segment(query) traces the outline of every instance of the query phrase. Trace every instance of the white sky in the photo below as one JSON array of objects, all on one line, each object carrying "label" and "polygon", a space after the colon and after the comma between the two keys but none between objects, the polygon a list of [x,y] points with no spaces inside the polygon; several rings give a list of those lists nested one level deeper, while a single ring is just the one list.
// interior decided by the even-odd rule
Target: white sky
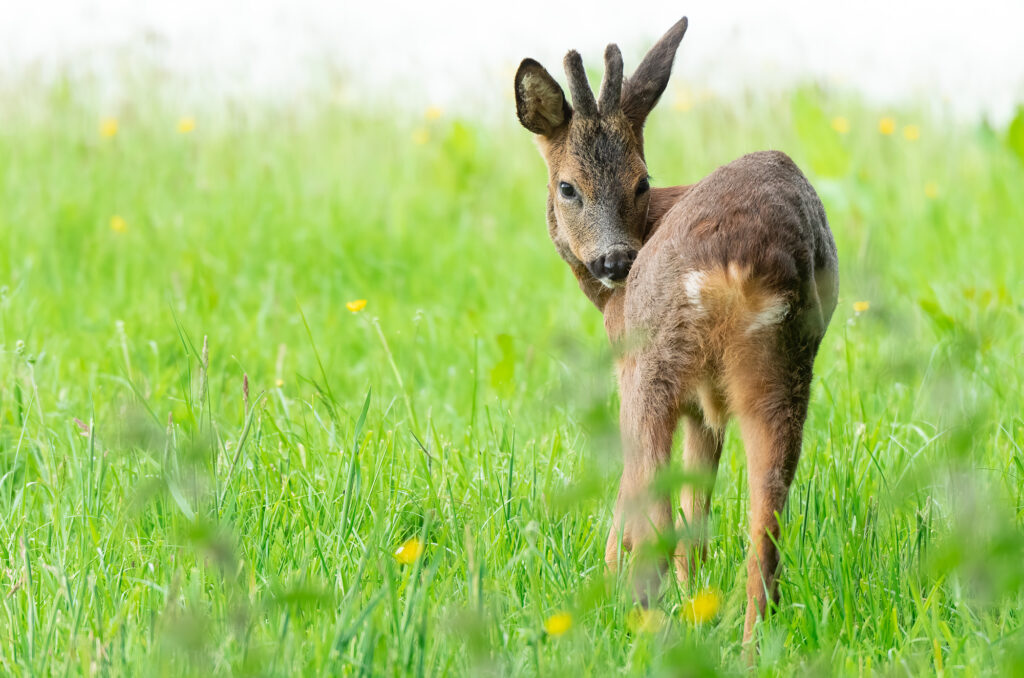
[{"label": "white sky", "polygon": [[329,64],[345,70],[348,96],[390,96],[415,108],[432,105],[491,114],[503,108],[516,63],[525,55],[539,59],[561,80],[560,59],[569,47],[580,49],[586,63],[598,66],[605,43],[614,41],[624,48],[627,74],[645,48],[684,13],[691,24],[676,64],[676,85],[727,94],[746,89],[762,89],[813,78],[859,90],[875,101],[945,102],[959,115],[987,114],[1004,122],[1024,95],[1024,0],[976,0],[971,3],[882,0],[841,3],[805,0],[774,4],[752,0],[671,2],[595,2],[519,0],[504,3],[433,0],[378,2],[291,0],[173,0],[38,0],[30,4],[0,0],[0,78],[36,73],[43,78],[63,67],[100,74],[102,80],[116,85],[127,64],[147,61],[182,79],[191,95],[257,93],[281,98],[319,81]]}]

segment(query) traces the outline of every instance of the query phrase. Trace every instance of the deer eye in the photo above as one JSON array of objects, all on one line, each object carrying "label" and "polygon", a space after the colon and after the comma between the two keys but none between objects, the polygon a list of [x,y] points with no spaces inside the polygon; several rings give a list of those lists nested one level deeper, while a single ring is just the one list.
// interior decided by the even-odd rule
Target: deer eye
[{"label": "deer eye", "polygon": [[572,185],[564,181],[559,183],[559,191],[562,197],[566,199],[573,199],[577,197],[577,194],[575,189]]},{"label": "deer eye", "polygon": [[649,179],[645,177],[638,182],[635,193],[637,197],[648,191],[650,187]]}]

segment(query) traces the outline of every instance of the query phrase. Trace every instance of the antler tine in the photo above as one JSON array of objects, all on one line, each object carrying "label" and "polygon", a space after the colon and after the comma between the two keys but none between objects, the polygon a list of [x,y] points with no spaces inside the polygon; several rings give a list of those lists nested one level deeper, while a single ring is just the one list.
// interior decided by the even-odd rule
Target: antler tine
[{"label": "antler tine", "polygon": [[592,90],[589,84],[579,53],[571,49],[566,55],[563,63],[568,80],[573,105],[577,113],[585,117],[596,117],[598,113],[597,104]]},{"label": "antler tine", "polygon": [[620,106],[623,74],[623,62],[621,53],[617,45],[613,43],[608,45],[605,51],[605,70],[599,94],[599,111],[602,116],[606,116],[618,110]]}]

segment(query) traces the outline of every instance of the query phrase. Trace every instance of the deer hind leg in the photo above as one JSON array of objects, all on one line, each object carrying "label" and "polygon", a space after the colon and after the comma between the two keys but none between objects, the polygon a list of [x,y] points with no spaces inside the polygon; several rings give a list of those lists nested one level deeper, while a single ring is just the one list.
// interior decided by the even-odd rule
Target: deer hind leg
[{"label": "deer hind leg", "polygon": [[[747,606],[744,630],[744,643],[751,641],[756,622],[769,612],[768,601],[778,603],[777,573],[780,557],[778,546],[780,527],[776,514],[782,514],[800,455],[803,426],[806,416],[814,350],[797,348],[791,351],[751,357],[747,370],[735,370],[743,376],[732,379],[732,395],[747,456],[750,497],[750,527],[751,541],[748,561]],[[787,352],[788,360],[782,357]]]},{"label": "deer hind leg", "polygon": [[[657,492],[651,486],[658,472],[666,467],[670,459],[672,439],[678,416],[678,386],[670,372],[654,364],[654,360],[641,356],[624,357],[619,367],[621,400],[620,419],[624,456],[624,466],[611,530],[607,542],[605,556],[608,566],[615,570],[619,559],[619,543],[626,550],[656,542],[659,536],[672,531],[671,503],[668,496]],[[662,565],[652,568],[640,563],[635,574],[635,582],[642,601],[646,599],[644,588],[658,580]]]},{"label": "deer hind leg", "polygon": [[686,482],[681,489],[679,503],[682,519],[676,530],[682,536],[677,545],[675,563],[677,579],[683,583],[688,581],[697,559],[705,560],[707,553],[707,523],[714,480],[718,467],[722,451],[724,437],[722,429],[712,427],[698,412],[688,412],[683,416],[685,437],[684,441],[683,462],[685,473],[703,477],[696,483]]}]

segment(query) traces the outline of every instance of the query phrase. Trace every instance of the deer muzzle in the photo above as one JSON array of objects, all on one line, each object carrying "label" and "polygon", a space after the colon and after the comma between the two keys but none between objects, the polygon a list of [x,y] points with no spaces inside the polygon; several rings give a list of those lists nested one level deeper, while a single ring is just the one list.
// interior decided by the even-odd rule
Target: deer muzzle
[{"label": "deer muzzle", "polygon": [[625,247],[615,247],[589,262],[587,266],[592,275],[607,287],[618,287],[624,282],[637,256],[637,250]]}]

